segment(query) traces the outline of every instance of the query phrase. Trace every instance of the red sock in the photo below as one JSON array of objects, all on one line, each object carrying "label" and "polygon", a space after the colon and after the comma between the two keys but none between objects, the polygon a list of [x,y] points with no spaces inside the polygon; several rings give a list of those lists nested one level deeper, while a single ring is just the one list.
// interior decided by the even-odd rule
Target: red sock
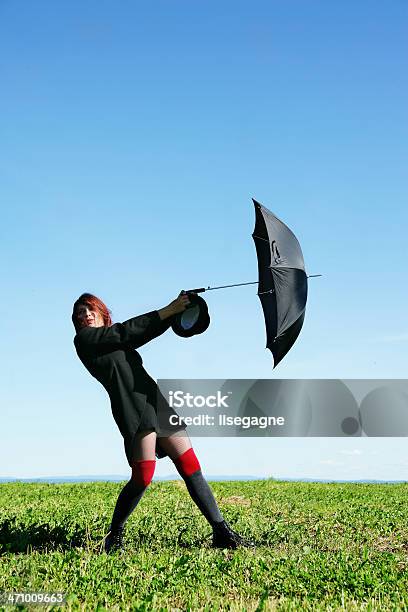
[{"label": "red sock", "polygon": [[138,460],[133,462],[132,467],[132,480],[136,482],[139,486],[143,487],[147,487],[152,480],[153,476],[155,470],[156,460]]},{"label": "red sock", "polygon": [[189,476],[195,472],[201,469],[199,462],[196,456],[193,448],[192,447],[186,451],[175,459],[174,463],[178,471],[181,476]]}]

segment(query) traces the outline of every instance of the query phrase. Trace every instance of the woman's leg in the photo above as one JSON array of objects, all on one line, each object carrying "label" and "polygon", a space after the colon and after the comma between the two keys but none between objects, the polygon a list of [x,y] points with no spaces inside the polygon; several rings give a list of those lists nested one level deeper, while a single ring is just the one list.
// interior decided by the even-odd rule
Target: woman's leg
[{"label": "woman's leg", "polygon": [[200,465],[192,447],[188,435],[184,431],[165,438],[160,438],[160,444],[165,450],[173,461],[178,471],[184,480],[188,490],[192,498],[202,513],[213,528],[213,547],[220,548],[237,548],[238,546],[255,547],[255,542],[249,539],[243,537],[233,530],[223,517],[219,509],[213,494],[201,471]]},{"label": "woman's leg", "polygon": [[160,437],[160,446],[162,446],[174,463],[179,473],[185,482],[191,497],[207,520],[212,526],[224,520],[213,494],[201,471],[201,467],[196,456],[187,433],[184,431],[172,435],[168,437]]},{"label": "woman's leg", "polygon": [[125,523],[137,505],[144,494],[153,477],[156,462],[155,458],[156,432],[142,432],[135,437],[136,444],[132,462],[132,475],[130,480],[124,487],[120,493],[116,504],[111,524],[111,533],[114,534],[123,531]]}]

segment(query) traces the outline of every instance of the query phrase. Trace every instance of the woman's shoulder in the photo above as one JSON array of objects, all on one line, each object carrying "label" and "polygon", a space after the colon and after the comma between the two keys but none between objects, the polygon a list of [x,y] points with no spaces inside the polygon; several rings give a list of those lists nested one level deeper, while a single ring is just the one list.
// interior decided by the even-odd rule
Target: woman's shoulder
[{"label": "woman's shoulder", "polygon": [[77,350],[83,348],[81,349],[86,349],[87,345],[92,344],[92,342],[95,337],[95,330],[100,328],[84,327],[79,330],[73,338],[73,342]]},{"label": "woman's shoulder", "polygon": [[80,329],[79,329],[73,339],[74,344],[75,344],[80,340],[78,339],[82,339],[82,337],[85,337],[85,332],[89,331],[89,330],[93,328],[89,327],[84,327]]}]

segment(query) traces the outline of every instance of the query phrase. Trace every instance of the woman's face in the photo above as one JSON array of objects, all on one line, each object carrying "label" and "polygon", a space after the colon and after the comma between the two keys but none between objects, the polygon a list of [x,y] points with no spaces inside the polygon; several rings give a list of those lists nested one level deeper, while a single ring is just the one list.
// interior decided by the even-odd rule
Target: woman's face
[{"label": "woman's face", "polygon": [[104,326],[104,321],[102,316],[98,310],[93,310],[87,305],[80,304],[77,308],[77,318],[80,324],[81,328],[86,327],[99,327]]}]

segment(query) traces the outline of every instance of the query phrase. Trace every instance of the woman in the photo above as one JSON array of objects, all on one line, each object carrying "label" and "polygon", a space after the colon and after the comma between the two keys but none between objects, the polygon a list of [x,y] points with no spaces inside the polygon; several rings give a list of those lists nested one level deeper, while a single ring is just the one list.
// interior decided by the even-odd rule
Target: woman
[{"label": "woman", "polygon": [[136,349],[165,332],[170,327],[173,316],[185,310],[189,303],[188,295],[183,291],[166,307],[143,314],[119,323],[112,324],[111,312],[101,300],[92,294],[84,293],[74,302],[72,319],[76,332],[74,343],[79,358],[90,373],[104,386],[110,397],[112,413],[124,440],[125,453],[132,471],[130,480],[120,492],[114,511],[109,532],[105,540],[105,551],[110,552],[122,548],[125,523],[137,505],[152,480],[157,459],[169,456],[183,479],[192,498],[213,529],[212,546],[223,548],[235,548],[239,546],[254,546],[253,542],[244,538],[232,530],[221,514],[211,490],[202,473],[201,468],[185,429],[186,425],[170,426],[169,416],[176,414],[164,398],[155,382],[144,369],[142,358]]}]

